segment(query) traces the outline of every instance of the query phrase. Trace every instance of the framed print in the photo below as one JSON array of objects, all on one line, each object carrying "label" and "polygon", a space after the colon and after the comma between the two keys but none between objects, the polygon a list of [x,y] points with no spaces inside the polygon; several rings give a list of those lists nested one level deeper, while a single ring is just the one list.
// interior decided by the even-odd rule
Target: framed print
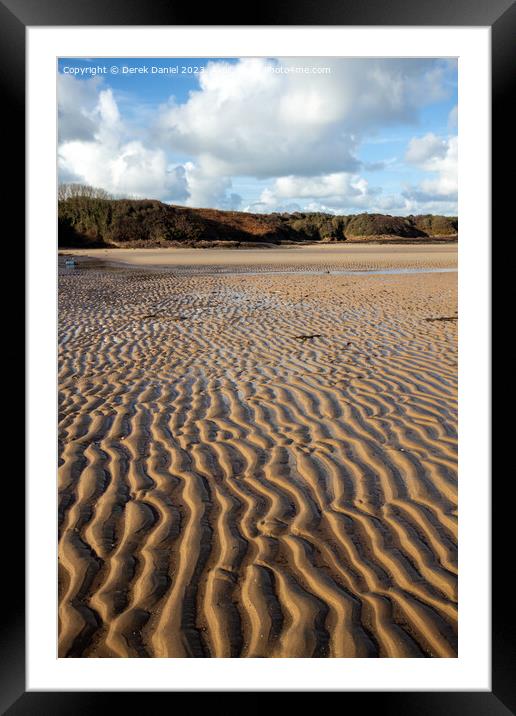
[{"label": "framed print", "polygon": [[497,178],[502,156],[507,161],[510,114],[506,110],[516,16],[513,3],[426,3],[287,5],[260,9],[259,16],[231,18],[208,7],[200,25],[189,9],[170,3],[35,3],[2,1],[2,66],[11,146],[26,147],[25,163],[15,156],[8,166],[25,177],[26,199],[11,197],[16,216],[26,216],[27,333],[26,568],[21,540],[9,539],[11,606],[4,613],[2,708],[7,714],[93,712],[123,698],[171,698],[168,692],[343,691],[346,704],[409,713],[514,713],[509,595],[499,587],[507,571],[502,533],[510,503],[491,479],[490,412],[490,274],[492,229],[506,210],[508,186]]}]

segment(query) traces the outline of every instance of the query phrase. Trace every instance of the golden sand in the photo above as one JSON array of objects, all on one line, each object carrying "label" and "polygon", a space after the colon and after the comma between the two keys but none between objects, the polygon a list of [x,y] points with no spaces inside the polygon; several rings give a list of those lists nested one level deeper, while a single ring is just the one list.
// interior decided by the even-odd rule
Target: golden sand
[{"label": "golden sand", "polygon": [[[61,270],[59,292],[59,655],[77,657],[452,657],[457,655],[457,436],[456,273],[424,273],[397,275],[266,274],[265,264],[301,266],[399,267],[401,255],[428,267],[456,266],[456,250],[423,251],[422,247],[365,247],[373,253],[347,253],[347,259],[319,247],[302,261],[290,258],[299,248],[265,252],[223,251],[226,263],[257,271],[256,275],[187,272],[191,257],[184,252],[184,271],[98,268]],[[124,260],[154,264],[156,252],[124,252]],[[223,260],[201,251],[195,262],[218,266]]]},{"label": "golden sand", "polygon": [[330,243],[304,246],[282,246],[271,250],[263,249],[193,249],[189,248],[147,249],[89,249],[62,251],[81,257],[87,256],[124,265],[184,268],[200,270],[204,269],[225,271],[229,268],[243,270],[250,269],[254,271],[287,270],[312,270],[345,269],[358,270],[392,268],[457,268],[457,244],[428,245],[414,244],[334,244]]}]

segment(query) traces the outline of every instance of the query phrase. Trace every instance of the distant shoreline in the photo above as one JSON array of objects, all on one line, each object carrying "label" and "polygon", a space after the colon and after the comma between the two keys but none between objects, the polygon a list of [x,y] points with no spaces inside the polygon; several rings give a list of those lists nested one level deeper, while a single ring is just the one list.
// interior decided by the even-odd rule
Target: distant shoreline
[{"label": "distant shoreline", "polygon": [[295,244],[357,243],[414,242],[418,243],[456,241],[458,237],[458,218],[439,215],[419,215],[397,216],[367,213],[344,215],[308,212],[257,214],[248,212],[193,208],[166,204],[156,200],[123,200],[77,194],[58,201],[58,243],[60,247],[158,247],[181,246],[213,248],[220,245],[234,247],[264,244],[268,246]]},{"label": "distant shoreline", "polygon": [[457,244],[443,242],[430,244],[394,243],[380,245],[376,243],[340,243],[276,246],[270,252],[263,248],[232,249],[219,247],[202,249],[185,247],[177,248],[121,248],[71,249],[59,251],[59,266],[66,270],[64,257],[73,257],[76,261],[76,268],[119,269],[171,270],[181,274],[236,273],[314,273],[369,272],[398,270],[402,273],[407,270],[455,270],[457,266]]},{"label": "distant shoreline", "polygon": [[269,250],[318,246],[371,245],[383,245],[402,246],[409,245],[428,246],[446,244],[458,244],[458,235],[452,236],[436,236],[420,238],[414,238],[392,237],[384,238],[376,236],[355,238],[339,241],[310,241],[300,242],[290,241],[268,242],[251,242],[224,240],[211,241],[203,240],[192,242],[168,242],[164,245],[149,246],[148,242],[121,245],[109,244],[75,247],[77,246],[59,246],[59,252],[98,250],[143,250],[194,249],[205,250],[209,249],[238,250]]}]

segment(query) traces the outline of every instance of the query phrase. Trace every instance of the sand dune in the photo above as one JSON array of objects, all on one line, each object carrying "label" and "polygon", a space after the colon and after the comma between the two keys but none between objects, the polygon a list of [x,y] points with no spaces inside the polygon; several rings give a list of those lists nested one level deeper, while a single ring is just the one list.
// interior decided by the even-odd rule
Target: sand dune
[{"label": "sand dune", "polygon": [[[114,271],[101,267],[60,271],[59,312],[59,655],[73,657],[451,657],[457,655],[456,273],[375,276],[252,275],[125,269]],[[454,265],[455,253],[439,259],[418,249],[418,266]],[[374,262],[393,267],[399,261],[391,256],[376,248]],[[247,251],[240,253],[250,269],[256,268]],[[317,265],[334,265],[324,253]]]}]

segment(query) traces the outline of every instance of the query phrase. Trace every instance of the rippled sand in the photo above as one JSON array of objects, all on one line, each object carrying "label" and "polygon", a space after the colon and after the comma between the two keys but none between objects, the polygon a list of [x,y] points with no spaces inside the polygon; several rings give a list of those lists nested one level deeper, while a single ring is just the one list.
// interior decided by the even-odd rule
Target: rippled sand
[{"label": "rippled sand", "polygon": [[134,269],[80,268],[60,271],[59,327],[59,652],[61,656],[126,657],[454,657],[457,651],[456,273],[358,276],[204,274]]},{"label": "rippled sand", "polygon": [[431,245],[411,244],[330,244],[283,246],[272,250],[260,249],[181,249],[177,248],[157,249],[91,249],[64,251],[82,258],[91,257],[120,265],[172,268],[181,273],[194,271],[198,273],[229,272],[313,271],[364,270],[373,270],[399,268],[457,268],[457,244],[435,244]]}]

